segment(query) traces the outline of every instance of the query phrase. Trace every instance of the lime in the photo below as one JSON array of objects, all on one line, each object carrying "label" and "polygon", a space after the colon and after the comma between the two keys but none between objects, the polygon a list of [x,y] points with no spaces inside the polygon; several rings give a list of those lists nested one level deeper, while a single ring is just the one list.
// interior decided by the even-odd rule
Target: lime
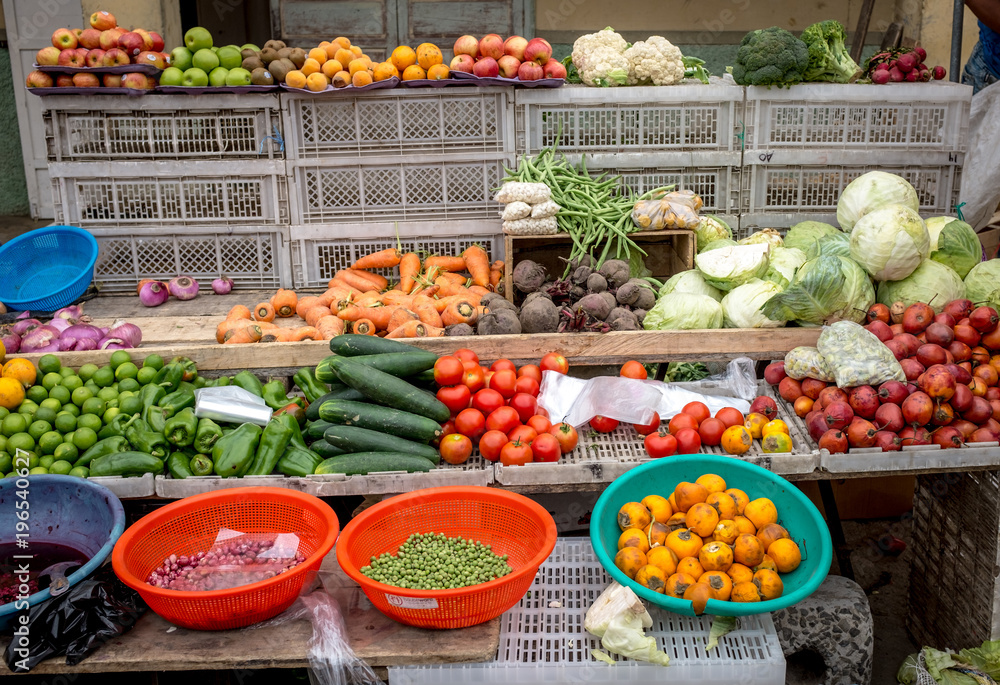
[{"label": "lime", "polygon": [[99,387],[109,387],[115,382],[114,371],[110,366],[104,366],[96,372],[91,380]]},{"label": "lime", "polygon": [[33,468],[29,470],[29,476],[40,475],[46,475],[49,473],[47,469],[43,467],[39,466]]},{"label": "lime", "polygon": [[36,420],[28,428],[28,434],[37,441],[44,434],[52,430],[52,425],[47,421]]},{"label": "lime", "polygon": [[96,433],[104,426],[100,416],[92,414],[81,414],[77,420],[77,432],[82,428],[88,428]]},{"label": "lime", "polygon": [[119,405],[119,400],[118,398],[107,401],[106,404],[107,409],[113,408],[117,408]]},{"label": "lime", "polygon": [[71,392],[76,389],[84,385],[84,379],[76,375],[64,377],[61,385]]},{"label": "lime", "polygon": [[75,430],[77,422],[76,417],[68,412],[60,412],[55,418],[54,425],[55,429],[61,433],[65,434]]},{"label": "lime", "polygon": [[111,356],[109,362],[112,369],[116,369],[123,364],[131,362],[131,356],[126,350],[116,350]]},{"label": "lime", "polygon": [[41,436],[38,441],[39,451],[43,454],[54,454],[55,450],[63,443],[63,439],[62,434],[56,431],[49,431]]},{"label": "lime", "polygon": [[0,473],[7,473],[11,471],[13,467],[12,457],[7,452],[0,451]]},{"label": "lime", "polygon": [[57,385],[61,384],[63,380],[63,376],[58,373],[47,373],[43,378],[42,385],[46,390],[50,390]]},{"label": "lime", "polygon": [[89,468],[81,466],[81,467],[73,467],[67,475],[75,476],[76,477],[87,478],[89,475]]},{"label": "lime", "polygon": [[71,414],[75,417],[79,416],[81,412],[79,407],[72,403],[68,403],[63,405],[62,412],[67,412]]},{"label": "lime", "polygon": [[138,367],[130,361],[122,364],[115,369],[115,378],[119,381],[127,379],[136,379],[138,372]]},{"label": "lime", "polygon": [[85,402],[93,397],[94,393],[89,390],[86,387],[78,388],[72,392],[71,400],[77,407],[82,407]]},{"label": "lime", "polygon": [[146,368],[152,368],[158,372],[164,365],[164,360],[159,354],[151,354],[144,358],[142,366]]},{"label": "lime", "polygon": [[55,457],[50,454],[43,454],[39,459],[39,466],[43,468],[48,469],[55,460]]},{"label": "lime", "polygon": [[0,433],[9,438],[16,434],[25,432],[29,424],[21,414],[10,414],[0,422]]},{"label": "lime", "polygon": [[56,401],[63,405],[71,403],[71,389],[61,385],[53,388],[49,391],[49,397],[47,401]]},{"label": "lime", "polygon": [[68,475],[73,468],[73,466],[70,462],[63,460],[57,460],[52,463],[49,468],[49,473],[64,475]]},{"label": "lime", "polygon": [[117,385],[117,390],[119,394],[126,392],[138,392],[141,388],[141,384],[137,379],[131,378],[121,380]]},{"label": "lime", "polygon": [[49,423],[53,423],[58,413],[58,412],[50,408],[40,406],[38,410],[35,412],[34,419],[37,421],[44,421]]},{"label": "lime", "polygon": [[109,387],[105,388],[101,388],[96,395],[97,398],[106,402],[117,398],[119,394],[114,388]]},{"label": "lime", "polygon": [[137,382],[141,385],[146,385],[152,383],[158,372],[154,369],[150,367],[142,367],[139,371],[136,378]]},{"label": "lime", "polygon": [[36,377],[34,383],[36,385],[41,385],[42,380],[44,375],[41,371],[36,368],[35,370],[36,374]]},{"label": "lime", "polygon": [[57,460],[66,460],[71,462],[75,462],[79,455],[79,451],[76,446],[71,443],[66,443],[64,442],[57,446],[53,454]]},{"label": "lime", "polygon": [[[0,452],[4,452],[6,451],[7,441],[7,437],[3,435],[0,435]],[[2,469],[0,469],[0,472],[2,472]]]},{"label": "lime", "polygon": [[84,415],[88,414],[101,415],[107,410],[107,402],[97,397],[93,397],[84,401],[83,405],[81,407],[82,412]]},{"label": "lime", "polygon": [[119,413],[120,415],[120,409],[117,407],[108,407],[106,411],[103,413],[102,418],[105,425],[109,424]]},{"label": "lime", "polygon": [[0,421],[10,414],[10,412],[7,408],[3,407],[0,407]]},{"label": "lime", "polygon": [[64,434],[63,439],[64,444],[73,444],[75,435],[75,431],[71,431],[71,432]]},{"label": "lime", "polygon": [[78,372],[78,376],[84,381],[91,379],[93,376],[99,369],[95,364],[89,363],[80,367]]},{"label": "lime", "polygon": [[7,447],[8,451],[16,456],[17,450],[22,450],[29,451],[35,449],[35,439],[28,432],[22,432],[8,437]]},{"label": "lime", "polygon": [[62,409],[62,403],[59,399],[50,397],[43,401],[39,405],[39,409],[49,409],[57,413]]},{"label": "lime", "polygon": [[40,385],[34,385],[26,391],[26,398],[37,404],[48,398],[48,393],[46,388]]},{"label": "lime", "polygon": [[100,390],[101,386],[99,386],[95,383],[93,379],[89,379],[83,386],[83,387],[90,391],[92,395],[96,395],[96,393]]},{"label": "lime", "polygon": [[76,375],[76,373],[72,368],[68,367],[64,367],[60,369],[60,375],[64,378]]},{"label": "lime", "polygon": [[52,354],[45,354],[38,360],[37,365],[38,369],[44,374],[53,373],[58,373],[61,369],[61,363],[58,357]]},{"label": "lime", "polygon": [[26,468],[30,469],[39,465],[39,456],[32,451],[21,451],[15,453],[12,455],[13,463],[13,468],[20,470]]},{"label": "lime", "polygon": [[80,451],[85,451],[95,444],[97,441],[97,434],[94,430],[84,427],[82,428],[78,428],[75,432],[73,443]]},{"label": "lime", "polygon": [[120,397],[118,408],[122,414],[131,415],[139,413],[142,408],[142,403],[137,394],[126,397]]}]

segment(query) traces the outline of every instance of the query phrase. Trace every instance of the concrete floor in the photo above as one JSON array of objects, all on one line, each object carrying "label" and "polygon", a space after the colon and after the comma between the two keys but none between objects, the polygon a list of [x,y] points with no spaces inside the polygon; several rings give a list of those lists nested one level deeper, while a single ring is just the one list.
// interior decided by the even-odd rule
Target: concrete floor
[{"label": "concrete floor", "polygon": [[13,216],[0,216],[0,244],[4,243],[28,231],[53,224],[52,220],[35,220],[29,217]]}]

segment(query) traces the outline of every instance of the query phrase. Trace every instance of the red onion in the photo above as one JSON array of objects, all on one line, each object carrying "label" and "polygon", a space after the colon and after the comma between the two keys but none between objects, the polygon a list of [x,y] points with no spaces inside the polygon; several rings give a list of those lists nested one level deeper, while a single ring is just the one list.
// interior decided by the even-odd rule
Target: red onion
[{"label": "red onion", "polygon": [[83,314],[82,307],[75,305],[71,305],[60,309],[55,312],[53,320],[58,319],[74,321],[79,320]]},{"label": "red onion", "polygon": [[40,321],[36,319],[24,318],[19,318],[12,327],[12,331],[19,336],[24,337],[26,333],[37,327],[42,325]]},{"label": "red onion", "polygon": [[98,347],[98,341],[88,338],[79,338],[74,341],[75,343],[72,349],[75,351],[81,351],[96,350]]},{"label": "red onion", "polygon": [[38,351],[42,348],[55,346],[58,350],[58,341],[60,334],[56,329],[49,326],[42,325],[32,329],[22,338],[20,351],[24,353],[32,353]]},{"label": "red onion", "polygon": [[140,299],[143,304],[148,307],[155,307],[161,305],[168,300],[170,295],[167,284],[157,281],[150,281],[143,284],[140,289],[139,294]]},{"label": "red onion", "polygon": [[25,310],[20,313],[16,318],[19,320],[28,318],[30,313],[29,311]]},{"label": "red onion", "polygon": [[[138,326],[128,323],[121,319],[117,319],[113,323],[106,335],[99,343],[100,349],[128,349],[138,347],[141,343],[142,338],[141,331]],[[114,344],[118,344],[122,347],[109,347]]]},{"label": "red onion", "polygon": [[233,287],[233,280],[225,276],[221,276],[223,277],[215,279],[211,283],[214,294],[222,295],[230,293]]},{"label": "red onion", "polygon": [[186,276],[180,276],[168,281],[168,287],[169,293],[180,300],[190,300],[197,296],[199,290],[199,286],[196,280]]},{"label": "red onion", "polygon": [[78,324],[67,327],[62,333],[62,337],[77,339],[92,339],[97,341],[106,336],[107,332],[100,328],[89,324]]},{"label": "red onion", "polygon": [[0,343],[2,343],[7,354],[13,354],[19,352],[21,339],[19,335],[13,332],[10,327],[5,326],[0,331]]},{"label": "red onion", "polygon": [[[54,343],[36,348],[30,351],[30,353],[43,353],[58,352],[63,351],[58,343]],[[28,353],[26,350],[22,349],[22,353]]]},{"label": "red onion", "polygon": [[54,328],[62,334],[66,329],[71,327],[73,325],[69,319],[61,318],[53,318],[47,325]]}]

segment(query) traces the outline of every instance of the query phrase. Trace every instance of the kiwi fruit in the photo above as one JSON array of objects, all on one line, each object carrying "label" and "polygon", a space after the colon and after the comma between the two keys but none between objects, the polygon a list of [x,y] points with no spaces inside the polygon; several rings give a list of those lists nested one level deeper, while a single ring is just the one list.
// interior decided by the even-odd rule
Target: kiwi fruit
[{"label": "kiwi fruit", "polygon": [[306,53],[303,49],[299,48],[292,48],[290,56],[289,54],[289,59],[295,64],[296,68],[301,68],[303,65],[307,57]]},{"label": "kiwi fruit", "polygon": [[254,69],[251,74],[251,83],[254,85],[265,85],[269,86],[274,84],[274,79],[272,75],[268,70],[261,66]]},{"label": "kiwi fruit", "polygon": [[260,58],[265,66],[269,64],[273,61],[279,59],[279,56],[277,50],[273,48],[267,47],[262,50],[260,54]]},{"label": "kiwi fruit", "polygon": [[258,56],[259,52],[251,48],[243,48],[241,51],[241,57],[244,59],[251,57]]},{"label": "kiwi fruit", "polygon": [[285,42],[278,40],[268,40],[263,47],[266,48],[270,48],[276,51],[286,47]]},{"label": "kiwi fruit", "polygon": [[279,58],[289,58],[292,52],[291,48],[284,47],[277,50],[277,54]]},{"label": "kiwi fruit", "polygon": [[295,66],[290,60],[284,59],[278,59],[271,62],[267,67],[273,78],[277,82],[284,83],[287,74],[291,71],[295,70]]},{"label": "kiwi fruit", "polygon": [[259,68],[264,68],[264,64],[262,60],[255,55],[244,58],[242,62],[242,68],[252,72]]}]

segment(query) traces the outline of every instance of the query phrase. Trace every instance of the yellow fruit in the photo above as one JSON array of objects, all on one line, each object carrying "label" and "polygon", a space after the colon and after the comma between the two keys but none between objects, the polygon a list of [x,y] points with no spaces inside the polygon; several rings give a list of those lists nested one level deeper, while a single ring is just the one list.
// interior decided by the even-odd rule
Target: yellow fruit
[{"label": "yellow fruit", "polygon": [[750,432],[743,426],[736,425],[725,430],[721,439],[721,446],[728,454],[737,455],[743,454],[750,450],[753,440]]},{"label": "yellow fruit", "polygon": [[646,555],[640,550],[634,547],[625,547],[618,551],[615,557],[615,565],[630,578],[634,579],[638,571],[643,567],[647,565]]},{"label": "yellow fruit", "polygon": [[399,70],[390,62],[387,61],[377,64],[373,70],[372,75],[374,81],[383,81],[394,77],[399,78]]},{"label": "yellow fruit", "polygon": [[673,512],[671,507],[667,499],[658,495],[649,495],[641,500],[641,504],[643,504],[652,515],[653,519],[660,523],[666,524]]},{"label": "yellow fruit", "polygon": [[363,58],[357,58],[348,63],[348,70],[352,77],[356,73],[360,71],[367,71],[371,65],[370,61]]},{"label": "yellow fruit", "polygon": [[342,88],[351,85],[351,75],[346,71],[341,71],[334,75],[333,84],[335,88]]},{"label": "yellow fruit", "polygon": [[307,54],[308,59],[312,59],[322,65],[329,57],[325,48],[321,47],[317,47],[310,50]]},{"label": "yellow fruit", "polygon": [[774,432],[778,432],[786,434],[789,434],[789,429],[786,423],[780,419],[774,419],[765,424],[760,432],[763,438]]},{"label": "yellow fruit", "polygon": [[791,453],[793,446],[792,439],[788,434],[781,432],[773,432],[765,435],[761,443],[761,448],[763,453]]},{"label": "yellow fruit", "polygon": [[448,66],[443,64],[434,64],[427,71],[427,78],[433,80],[441,80],[449,78],[450,74],[450,70]]},{"label": "yellow fruit", "polygon": [[758,587],[752,582],[741,582],[735,584],[732,590],[731,597],[731,601],[744,603],[747,602],[760,602],[761,599]]},{"label": "yellow fruit", "polygon": [[414,64],[407,67],[403,70],[401,77],[403,81],[426,79],[426,72],[419,66]]},{"label": "yellow fruit", "polygon": [[370,72],[366,70],[362,70],[355,72],[352,76],[352,85],[356,87],[360,87],[368,85],[372,83],[372,76]]},{"label": "yellow fruit", "polygon": [[777,511],[775,506],[771,500],[767,498],[759,498],[750,502],[745,509],[743,516],[750,520],[757,529],[760,530],[769,523],[777,523]]},{"label": "yellow fruit", "polygon": [[340,36],[334,39],[331,43],[338,46],[342,49],[350,50],[351,46],[351,42],[348,38]]},{"label": "yellow fruit", "polygon": [[416,64],[417,58],[415,51],[411,48],[405,45],[401,45],[394,49],[389,60],[397,70],[401,72],[411,65]]},{"label": "yellow fruit", "polygon": [[416,51],[417,62],[425,71],[429,70],[432,66],[443,63],[443,56],[441,50],[435,45],[431,43],[424,43],[419,45]]},{"label": "yellow fruit", "polygon": [[789,573],[795,570],[801,564],[801,553],[796,543],[792,540],[788,538],[779,538],[771,543],[767,550],[767,555],[773,559],[777,570],[782,573]]},{"label": "yellow fruit", "polygon": [[722,492],[726,490],[726,483],[723,478],[715,474],[705,474],[696,479],[695,483],[702,485],[708,490],[709,494],[717,492]]},{"label": "yellow fruit", "polygon": [[0,406],[10,411],[15,411],[20,405],[24,401],[25,393],[24,389],[19,381],[13,378],[8,377],[4,377],[0,379]]},{"label": "yellow fruit", "polygon": [[343,67],[340,62],[335,59],[329,59],[322,64],[322,73],[328,78],[332,80],[338,72],[342,71]]},{"label": "yellow fruit", "polygon": [[306,84],[308,89],[313,92],[321,92],[325,90],[329,84],[329,80],[322,72],[316,72],[311,74],[307,77]]},{"label": "yellow fruit", "polygon": [[358,46],[354,45],[351,45],[349,49],[356,57],[360,57],[363,53],[362,49]]},{"label": "yellow fruit", "polygon": [[307,77],[315,73],[321,72],[321,64],[317,61],[311,58],[307,58],[300,70]]},{"label": "yellow fruit", "polygon": [[302,89],[306,87],[307,79],[306,75],[302,71],[296,70],[286,73],[285,84],[290,87]]},{"label": "yellow fruit", "polygon": [[2,368],[2,378],[11,378],[18,382],[25,388],[31,387],[35,382],[37,378],[37,373],[33,364],[28,360],[21,358],[17,358],[7,361]]},{"label": "yellow fruit", "polygon": [[769,421],[765,415],[757,413],[752,413],[747,415],[744,422],[745,427],[753,439],[760,439],[762,436],[762,429]]},{"label": "yellow fruit", "polygon": [[321,44],[321,46],[326,54],[327,60],[331,60],[335,59],[337,51],[341,49],[341,47],[338,43],[334,42],[332,43],[326,43],[325,45]]},{"label": "yellow fruit", "polygon": [[631,528],[644,529],[652,522],[652,515],[645,505],[639,502],[626,502],[619,510],[617,517],[617,521],[620,528],[623,531]]},{"label": "yellow fruit", "polygon": [[639,584],[655,592],[663,593],[666,583],[667,577],[663,570],[656,566],[647,564],[638,570],[634,579]]},{"label": "yellow fruit", "polygon": [[649,551],[650,547],[647,535],[643,530],[635,529],[628,529],[622,532],[618,540],[618,549],[620,550],[626,547],[634,547],[645,553]]},{"label": "yellow fruit", "polygon": [[660,546],[650,549],[646,556],[647,558],[647,563],[659,567],[668,577],[676,572],[678,560],[675,554],[668,548],[664,546]]},{"label": "yellow fruit", "polygon": [[781,596],[783,592],[783,582],[780,578],[777,572],[771,570],[763,569],[756,572],[753,578],[753,582],[758,588],[761,595],[764,600],[770,600]]},{"label": "yellow fruit", "polygon": [[343,65],[347,65],[357,57],[350,49],[342,48],[335,51],[334,58]]}]

